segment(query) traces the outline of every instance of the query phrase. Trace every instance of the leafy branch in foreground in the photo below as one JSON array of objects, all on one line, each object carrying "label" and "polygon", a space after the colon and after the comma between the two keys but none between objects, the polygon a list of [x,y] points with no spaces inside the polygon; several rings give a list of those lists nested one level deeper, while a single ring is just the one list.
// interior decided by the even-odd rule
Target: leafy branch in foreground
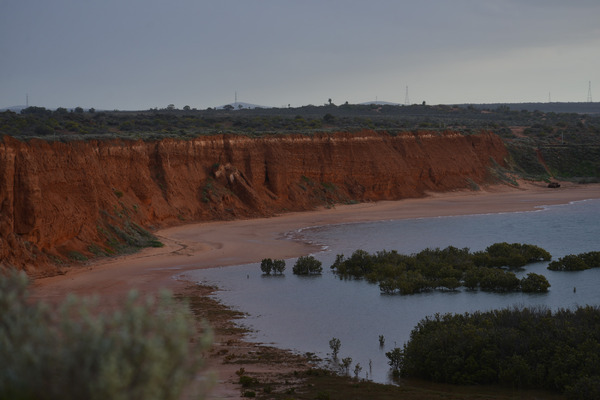
[{"label": "leafy branch in foreground", "polygon": [[198,385],[197,376],[203,363],[198,354],[210,345],[211,335],[207,330],[198,339],[193,319],[184,306],[174,302],[171,296],[165,293],[159,299],[143,298],[132,292],[121,308],[111,313],[99,310],[92,300],[70,296],[56,308],[41,302],[33,302],[28,297],[28,278],[22,273],[0,271],[0,361],[0,399],[179,399],[184,392],[202,395],[206,389]]}]

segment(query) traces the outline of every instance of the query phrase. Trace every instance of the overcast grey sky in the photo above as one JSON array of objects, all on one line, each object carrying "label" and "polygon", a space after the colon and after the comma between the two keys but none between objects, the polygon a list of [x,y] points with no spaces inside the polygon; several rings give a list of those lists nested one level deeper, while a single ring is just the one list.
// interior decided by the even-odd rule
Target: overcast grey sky
[{"label": "overcast grey sky", "polygon": [[600,0],[299,0],[295,1],[275,0],[0,0],[0,108],[24,103],[28,92],[29,104],[48,108],[81,106],[85,108],[133,110],[167,106],[205,108],[233,102],[236,90],[240,101],[269,106],[321,105],[331,98],[336,104],[378,100],[404,103],[407,85],[411,102],[432,104],[530,102],[563,101],[586,101],[590,80],[595,101],[600,100]]}]

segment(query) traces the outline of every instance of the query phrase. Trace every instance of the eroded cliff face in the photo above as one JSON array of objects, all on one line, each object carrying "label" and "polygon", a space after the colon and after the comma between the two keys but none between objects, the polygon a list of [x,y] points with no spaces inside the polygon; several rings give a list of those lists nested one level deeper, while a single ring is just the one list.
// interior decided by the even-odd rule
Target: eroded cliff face
[{"label": "eroded cliff face", "polygon": [[264,216],[286,211],[311,209],[319,205],[338,202],[387,200],[421,196],[427,191],[442,191],[469,187],[470,181],[480,184],[486,182],[491,159],[502,165],[507,153],[502,141],[490,132],[466,137],[456,133],[408,133],[396,136],[366,131],[359,133],[320,134],[312,136],[291,135],[256,138],[233,136],[202,137],[193,140],[131,141],[81,141],[64,143],[35,140],[25,143],[6,136],[0,144],[0,263],[27,269],[33,275],[51,273],[61,260],[113,251],[117,243],[144,236],[141,226],[149,229],[186,222]]}]

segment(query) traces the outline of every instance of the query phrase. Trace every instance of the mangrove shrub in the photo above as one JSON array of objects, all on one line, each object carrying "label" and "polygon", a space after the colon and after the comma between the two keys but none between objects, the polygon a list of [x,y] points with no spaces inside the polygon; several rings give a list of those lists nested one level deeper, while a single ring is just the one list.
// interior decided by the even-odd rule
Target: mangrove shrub
[{"label": "mangrove shrub", "polygon": [[310,256],[303,256],[298,258],[293,268],[293,273],[299,275],[314,275],[322,273],[322,263],[314,257],[309,255]]},{"label": "mangrove shrub", "polygon": [[568,255],[550,263],[547,268],[550,270],[559,271],[578,271],[600,267],[600,251],[594,251],[592,252],[583,253],[576,255]]},{"label": "mangrove shrub", "polygon": [[550,286],[544,276],[535,274],[519,280],[510,269],[521,267],[526,264],[552,258],[548,252],[534,245],[498,243],[488,247],[485,251],[471,253],[467,247],[461,249],[451,246],[444,249],[425,249],[418,253],[410,255],[400,254],[396,251],[381,251],[371,254],[363,250],[357,250],[348,258],[339,254],[331,267],[340,278],[365,279],[371,283],[377,283],[383,294],[412,294],[435,289],[452,291],[462,286],[472,290],[478,289],[486,291],[503,292],[517,291],[532,292],[546,292]]},{"label": "mangrove shrub", "polygon": [[[568,394],[571,399],[597,399],[600,394],[600,318],[600,309],[596,306],[585,306],[573,310],[561,309],[555,312],[545,308],[518,308],[459,314],[437,314],[420,321],[410,334],[410,339],[402,349],[388,355],[393,368],[401,366],[401,375],[446,383],[463,384],[501,384],[517,388],[537,388],[554,390]],[[390,358],[393,354],[401,359]]]}]

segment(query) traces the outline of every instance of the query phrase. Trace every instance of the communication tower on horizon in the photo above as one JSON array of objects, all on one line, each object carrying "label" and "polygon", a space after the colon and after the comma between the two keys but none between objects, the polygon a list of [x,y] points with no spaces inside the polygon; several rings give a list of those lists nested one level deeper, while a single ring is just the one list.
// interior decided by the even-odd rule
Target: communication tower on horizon
[{"label": "communication tower on horizon", "polygon": [[406,86],[405,99],[404,103],[406,106],[410,105],[409,94],[408,90],[408,86]]},{"label": "communication tower on horizon", "polygon": [[591,83],[591,81],[590,80],[589,82],[588,89],[587,102],[591,103],[592,101]]},{"label": "communication tower on horizon", "polygon": [[26,108],[30,107],[29,106],[28,92],[27,94],[26,92]]}]

